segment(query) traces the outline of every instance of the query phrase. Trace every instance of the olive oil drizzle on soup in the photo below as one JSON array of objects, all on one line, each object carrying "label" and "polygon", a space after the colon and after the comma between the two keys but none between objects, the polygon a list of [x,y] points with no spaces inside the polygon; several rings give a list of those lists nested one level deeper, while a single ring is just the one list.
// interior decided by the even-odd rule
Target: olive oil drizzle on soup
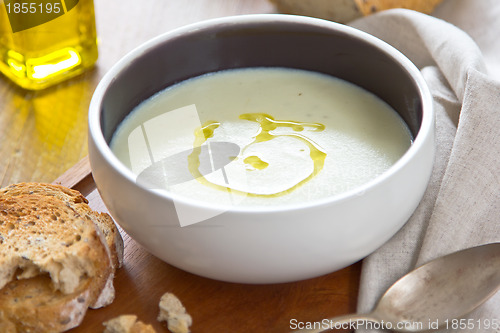
[{"label": "olive oil drizzle on soup", "polygon": [[140,178],[146,178],[158,189],[165,189],[178,195],[211,204],[241,206],[295,205],[319,200],[352,190],[382,174],[404,154],[412,143],[412,137],[405,123],[394,110],[379,98],[357,86],[334,77],[309,71],[283,68],[250,68],[228,70],[204,75],[184,81],[160,92],[138,105],[119,127],[113,137],[111,147],[116,156]]}]

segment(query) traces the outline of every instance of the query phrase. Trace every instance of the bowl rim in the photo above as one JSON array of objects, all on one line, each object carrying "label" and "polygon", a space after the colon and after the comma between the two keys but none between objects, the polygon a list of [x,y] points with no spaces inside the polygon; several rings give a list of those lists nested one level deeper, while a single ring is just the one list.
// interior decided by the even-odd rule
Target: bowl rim
[{"label": "bowl rim", "polygon": [[[424,146],[428,138],[434,131],[434,116],[433,99],[429,89],[419,69],[404,55],[394,47],[374,36],[355,28],[338,23],[322,19],[303,16],[283,14],[247,14],[210,19],[186,25],[163,33],[147,41],[133,49],[120,59],[107,71],[98,84],[94,92],[90,103],[88,117],[88,141],[93,140],[96,148],[109,165],[123,178],[143,190],[168,200],[194,207],[215,211],[222,211],[248,213],[260,213],[290,211],[312,208],[347,200],[360,195],[385,182],[394,174],[407,165]],[[135,174],[130,170],[115,156],[104,137],[101,125],[101,103],[108,87],[119,73],[137,58],[149,51],[159,44],[191,32],[220,25],[234,25],[273,22],[308,24],[335,30],[360,40],[377,48],[398,63],[409,75],[413,80],[418,90],[422,105],[422,118],[418,132],[412,143],[405,153],[393,164],[381,174],[367,182],[350,190],[334,195],[299,203],[262,206],[240,206],[218,205],[178,195],[172,192],[149,189],[137,183]]]}]

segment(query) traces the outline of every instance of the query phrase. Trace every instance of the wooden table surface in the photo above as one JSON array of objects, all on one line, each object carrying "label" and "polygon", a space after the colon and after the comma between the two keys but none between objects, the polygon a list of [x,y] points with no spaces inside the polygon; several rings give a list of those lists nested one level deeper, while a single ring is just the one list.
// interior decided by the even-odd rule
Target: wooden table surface
[{"label": "wooden table surface", "polygon": [[[135,47],[157,35],[183,25],[206,19],[230,15],[273,12],[275,8],[266,0],[152,0],[144,1],[122,0],[95,0],[96,20],[99,39],[99,58],[95,68],[78,77],[43,91],[27,91],[17,88],[0,75],[0,186],[26,181],[52,182],[87,155],[87,111],[95,87],[106,71],[120,58]],[[154,320],[156,313],[150,308],[134,308],[134,300],[156,300],[163,292],[170,291],[179,294],[194,319],[193,332],[288,332],[290,319],[310,321],[355,311],[360,269],[360,263],[326,276],[299,283],[254,286],[225,283],[194,276],[173,268],[150,255],[132,240],[126,239],[126,266],[117,275],[117,298],[111,309],[90,310],[82,326],[74,331],[83,332],[100,332],[101,322],[111,316],[133,311],[146,321]],[[151,276],[145,273],[150,265],[158,267],[160,275]],[[93,182],[87,178],[87,184],[79,185],[85,192]],[[156,327],[162,329],[161,325],[154,323]],[[155,288],[144,288],[149,284]]]}]

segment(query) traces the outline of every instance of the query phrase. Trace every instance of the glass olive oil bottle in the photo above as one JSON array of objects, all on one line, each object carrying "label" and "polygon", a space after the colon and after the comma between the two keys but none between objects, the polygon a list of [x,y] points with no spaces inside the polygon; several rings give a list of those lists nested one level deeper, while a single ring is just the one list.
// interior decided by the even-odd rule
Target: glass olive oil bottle
[{"label": "glass olive oil bottle", "polygon": [[42,89],[79,74],[94,64],[98,57],[93,0],[0,0],[0,70],[4,75],[23,88],[34,90]]}]

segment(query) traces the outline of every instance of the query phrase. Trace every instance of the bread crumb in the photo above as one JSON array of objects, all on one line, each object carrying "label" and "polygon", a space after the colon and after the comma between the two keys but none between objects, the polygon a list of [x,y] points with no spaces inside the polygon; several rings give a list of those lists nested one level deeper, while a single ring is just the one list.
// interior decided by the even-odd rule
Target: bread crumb
[{"label": "bread crumb", "polygon": [[105,327],[104,333],[157,333],[152,326],[137,320],[137,315],[122,315],[111,319],[103,323]]},{"label": "bread crumb", "polygon": [[159,303],[159,307],[160,311],[157,320],[161,322],[166,320],[168,329],[173,333],[188,333],[190,332],[189,328],[192,324],[192,317],[187,313],[185,308],[180,301],[174,294],[167,292],[161,298]]}]

